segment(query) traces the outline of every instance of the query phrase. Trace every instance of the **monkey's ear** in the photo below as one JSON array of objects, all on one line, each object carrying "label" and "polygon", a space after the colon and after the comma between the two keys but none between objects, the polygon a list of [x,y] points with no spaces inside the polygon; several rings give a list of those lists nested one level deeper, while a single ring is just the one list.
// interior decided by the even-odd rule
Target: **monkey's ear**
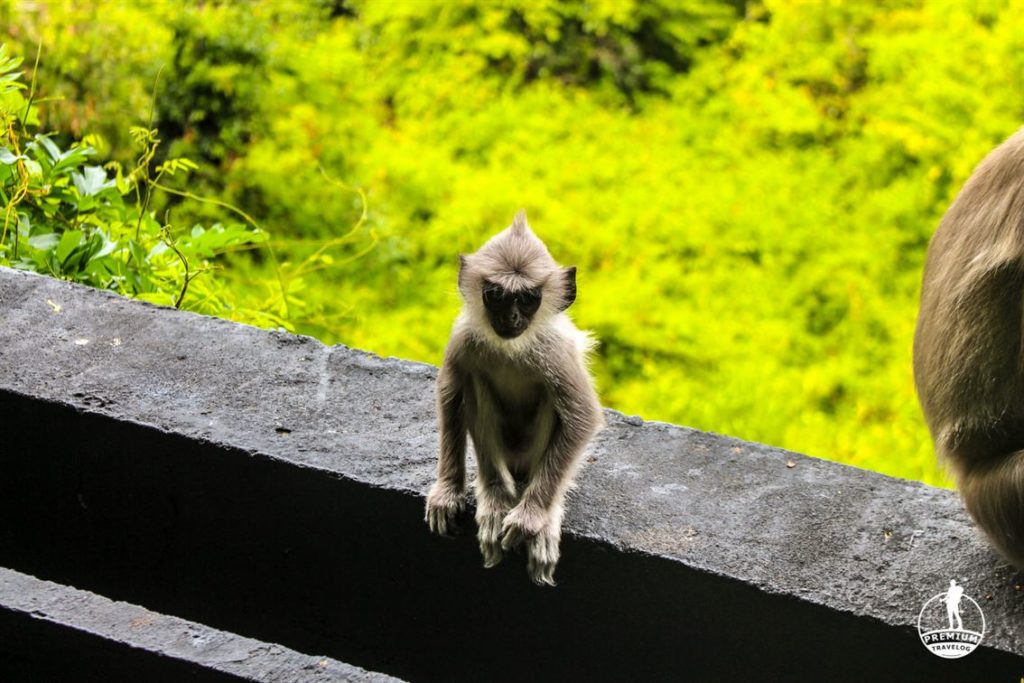
[{"label": "monkey's ear", "polygon": [[466,255],[460,254],[459,259],[458,286],[459,284],[460,289],[464,286],[465,282],[467,267],[467,259]]},{"label": "monkey's ear", "polygon": [[526,215],[525,209],[520,209],[515,216],[512,225],[513,233],[517,233],[520,234],[528,230],[527,216]]},{"label": "monkey's ear", "polygon": [[562,269],[563,281],[563,296],[561,304],[559,308],[559,312],[566,310],[575,301],[577,292],[576,281],[576,267],[573,266]]}]

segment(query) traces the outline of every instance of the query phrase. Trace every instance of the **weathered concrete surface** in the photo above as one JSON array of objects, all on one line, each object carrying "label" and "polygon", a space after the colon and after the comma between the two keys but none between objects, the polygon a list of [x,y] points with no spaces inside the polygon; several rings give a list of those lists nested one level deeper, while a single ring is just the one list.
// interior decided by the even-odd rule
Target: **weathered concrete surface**
[{"label": "weathered concrete surface", "polygon": [[[802,619],[829,619],[829,612],[810,609],[816,605],[849,617],[854,638],[876,627],[880,635],[872,646],[899,639],[892,652],[923,668],[981,661],[983,651],[1012,653],[1019,674],[1024,653],[1024,604],[1012,570],[986,547],[954,493],[734,439],[608,412],[608,425],[584,465],[565,520],[568,540],[558,578],[562,585],[537,600],[569,600],[574,588],[605,569],[598,546],[666,561],[635,565],[662,577],[684,569],[702,591],[735,584],[757,589],[752,593],[736,592],[721,609],[743,610],[742,600],[759,601],[755,609],[793,609],[788,627],[796,628]],[[432,396],[434,367],[377,356],[339,346],[327,348],[312,339],[262,331],[220,320],[162,309],[46,278],[0,269],[0,391],[73,406],[84,415],[104,416],[276,461],[332,474],[380,491],[420,496],[432,480],[436,444]],[[983,648],[965,660],[946,663],[925,653],[913,629],[923,602],[944,589],[955,577],[983,607],[988,627]],[[815,635],[813,624],[799,636],[807,642],[773,645],[796,653],[828,647],[829,633]],[[619,592],[642,591],[649,577],[636,572],[638,585],[606,585],[609,603],[620,599]],[[472,562],[469,540],[454,546],[430,539],[438,548],[458,548],[458,562]],[[870,662],[871,654],[834,642],[835,651],[850,650],[854,661]],[[747,620],[772,634],[772,614],[754,615]],[[697,616],[683,601],[679,606],[680,629]],[[387,529],[372,529],[379,544],[390,543]],[[609,566],[607,576],[628,577],[630,572]],[[418,571],[417,557],[409,557],[410,572]],[[699,608],[714,611],[715,598]],[[606,617],[596,607],[590,620]],[[433,553],[434,544],[416,552]],[[646,596],[656,606],[658,594]]]},{"label": "weathered concrete surface", "polygon": [[[347,681],[355,683],[390,683],[399,679],[366,671],[329,658],[304,655],[276,644],[269,644],[149,610],[9,570],[0,567],[0,674],[8,680],[49,680],[48,674],[61,674],[64,680],[208,680],[291,681],[296,682]],[[51,642],[35,637],[24,637],[33,619],[58,627]],[[86,636],[85,654],[69,651],[65,638]],[[41,645],[47,649],[43,663],[26,650]],[[112,655],[94,659],[89,652],[106,650]],[[146,658],[141,664],[131,661],[133,655]],[[119,677],[123,674],[142,676],[130,679]]]}]

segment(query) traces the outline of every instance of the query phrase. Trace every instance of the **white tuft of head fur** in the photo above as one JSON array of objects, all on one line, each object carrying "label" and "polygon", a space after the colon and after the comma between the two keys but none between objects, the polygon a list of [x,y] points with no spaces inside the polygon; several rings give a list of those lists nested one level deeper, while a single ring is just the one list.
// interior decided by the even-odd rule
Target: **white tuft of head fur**
[{"label": "white tuft of head fur", "polygon": [[512,231],[521,234],[530,231],[525,210],[526,209],[520,209],[515,215],[512,223],[510,227]]}]

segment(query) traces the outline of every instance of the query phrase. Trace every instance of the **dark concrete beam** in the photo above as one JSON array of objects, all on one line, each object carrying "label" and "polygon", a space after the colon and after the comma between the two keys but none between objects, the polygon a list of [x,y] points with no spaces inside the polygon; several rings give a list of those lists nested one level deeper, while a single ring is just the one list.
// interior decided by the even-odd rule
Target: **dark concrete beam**
[{"label": "dark concrete beam", "polygon": [[[17,521],[0,528],[0,564],[304,651],[322,652],[365,667],[416,680],[575,676],[810,676],[849,681],[873,677],[1018,680],[1024,669],[1024,602],[1013,571],[985,546],[954,493],[735,439],[609,413],[608,424],[583,466],[568,512],[559,588],[544,591],[529,585],[519,557],[491,572],[482,569],[470,536],[451,543],[427,536],[420,497],[432,479],[436,447],[432,395],[435,368],[140,303],[33,275],[0,270],[0,412],[12,425],[49,424],[49,428],[8,428],[0,492],[0,519]],[[988,628],[983,647],[964,660],[943,661],[924,651],[914,627],[923,602],[943,589],[953,577],[984,608]]]},{"label": "dark concrete beam", "polygon": [[261,681],[387,683],[399,680],[367,671],[328,658],[303,655],[281,646],[238,636],[202,625],[12,571],[0,567],[0,675],[4,680],[145,681]]}]

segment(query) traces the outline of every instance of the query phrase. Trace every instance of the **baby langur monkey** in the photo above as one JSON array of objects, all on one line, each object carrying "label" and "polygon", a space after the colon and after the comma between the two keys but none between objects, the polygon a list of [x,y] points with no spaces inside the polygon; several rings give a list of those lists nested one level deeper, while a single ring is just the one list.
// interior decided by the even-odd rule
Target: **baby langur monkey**
[{"label": "baby langur monkey", "polygon": [[919,397],[939,456],[951,466],[967,509],[994,545],[1014,565],[1024,569],[1024,129],[989,154],[974,171],[943,218],[929,246],[914,344],[914,374]]},{"label": "baby langur monkey", "polygon": [[493,237],[476,253],[461,257],[458,285],[465,304],[453,327],[436,386],[440,442],[437,479],[427,496],[426,519],[433,532],[447,536],[463,504],[466,434],[472,439],[478,466],[476,489],[478,537],[485,567],[497,566],[508,549],[525,544],[529,575],[535,583],[554,585],[553,574],[558,560],[564,497],[579,459],[590,438],[603,426],[603,414],[585,363],[593,344],[589,335],[577,329],[564,312],[576,299],[575,267],[559,268],[541,240],[530,231],[524,211],[518,212],[512,225]]}]

